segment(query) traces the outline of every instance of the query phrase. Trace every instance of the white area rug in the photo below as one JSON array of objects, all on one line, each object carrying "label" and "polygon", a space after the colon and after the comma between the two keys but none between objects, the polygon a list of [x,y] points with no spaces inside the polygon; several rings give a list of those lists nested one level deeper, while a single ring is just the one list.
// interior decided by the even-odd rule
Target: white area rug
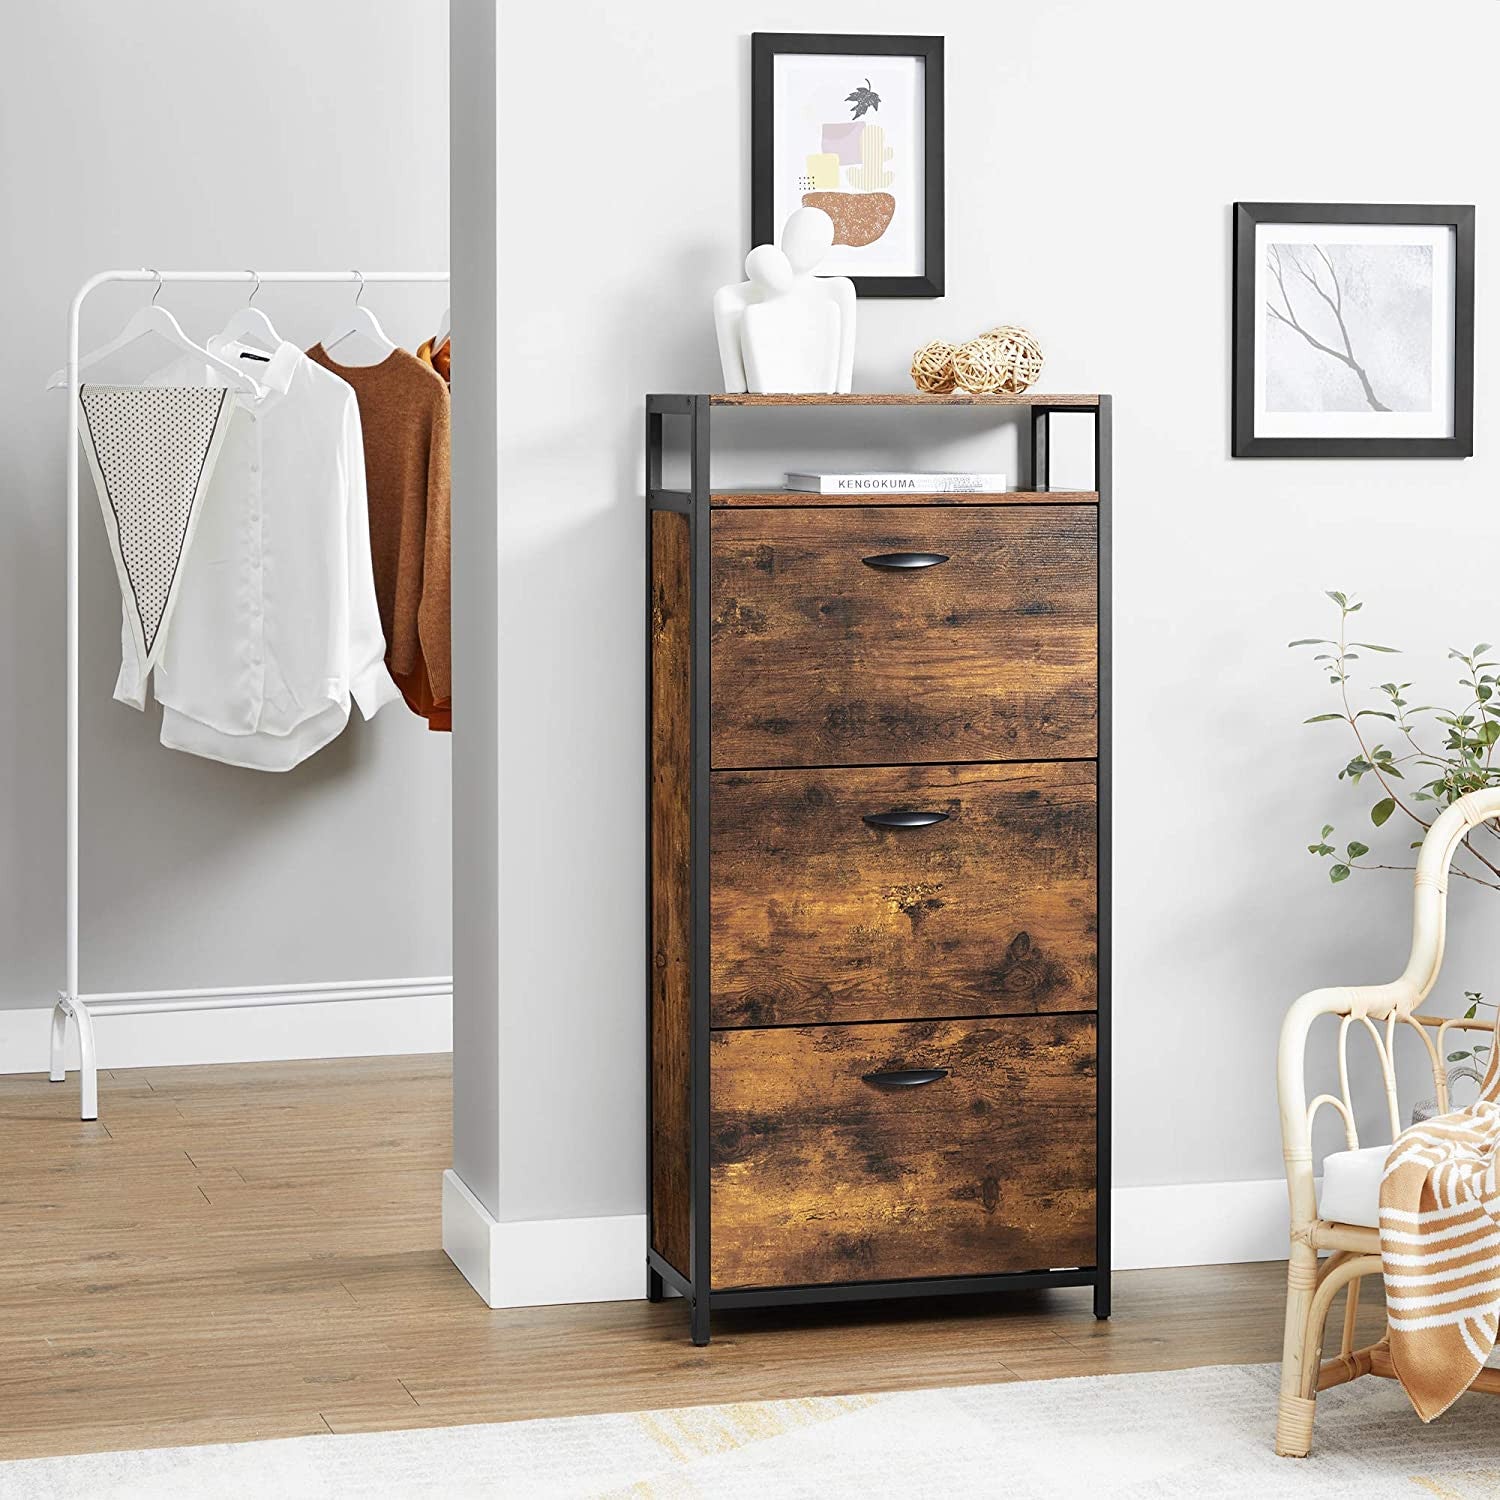
[{"label": "white area rug", "polygon": [[1262,1365],[978,1386],[954,1389],[701,1407],[678,1410],[96,1455],[0,1464],[0,1496],[29,1500],[143,1500],[348,1497],[711,1497],[715,1500],[828,1500],[841,1496],[1005,1496],[1007,1500],[1103,1500],[1108,1497],[1274,1500],[1284,1497],[1441,1497],[1446,1500],[1491,1500],[1500,1494],[1500,1454],[1494,1397],[1471,1396],[1424,1430],[1395,1384],[1371,1378],[1320,1396],[1314,1457],[1302,1462],[1274,1458],[1271,1447],[1279,1367]]}]

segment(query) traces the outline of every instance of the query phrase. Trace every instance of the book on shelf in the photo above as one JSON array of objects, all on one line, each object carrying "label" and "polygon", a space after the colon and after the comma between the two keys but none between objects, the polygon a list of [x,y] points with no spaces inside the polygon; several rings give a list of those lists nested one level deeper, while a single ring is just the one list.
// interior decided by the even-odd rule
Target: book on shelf
[{"label": "book on shelf", "polygon": [[846,493],[986,493],[1005,491],[1007,478],[1003,473],[960,471],[797,471],[786,473],[786,488],[792,491],[828,495]]}]

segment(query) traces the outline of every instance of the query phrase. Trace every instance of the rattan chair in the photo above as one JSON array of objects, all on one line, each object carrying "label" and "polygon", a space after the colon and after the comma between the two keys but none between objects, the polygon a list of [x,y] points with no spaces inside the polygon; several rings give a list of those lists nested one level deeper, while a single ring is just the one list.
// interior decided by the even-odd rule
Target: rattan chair
[{"label": "rattan chair", "polygon": [[[1275,1450],[1282,1456],[1304,1457],[1310,1452],[1317,1392],[1369,1374],[1393,1377],[1387,1339],[1362,1349],[1353,1348],[1360,1281],[1381,1271],[1378,1219],[1379,1180],[1389,1142],[1361,1151],[1350,1088],[1348,1038],[1356,1028],[1370,1037],[1380,1065],[1392,1141],[1402,1130],[1394,1067],[1394,1045],[1398,1027],[1408,1027],[1420,1037],[1431,1066],[1439,1114],[1449,1108],[1445,1060],[1450,1031],[1494,1031],[1492,1021],[1436,1018],[1415,1014],[1437,980],[1444,950],[1447,884],[1452,856],[1478,824],[1500,817],[1500,789],[1488,789],[1461,797],[1434,821],[1421,846],[1416,867],[1413,936],[1409,961],[1401,978],[1382,986],[1317,989],[1301,996],[1286,1015],[1279,1043],[1278,1082],[1291,1223],[1284,1347]],[[1325,1015],[1338,1018],[1338,1093],[1321,1092],[1308,1103],[1305,1080],[1305,1046],[1313,1023]],[[1311,1127],[1325,1105],[1342,1118],[1348,1150],[1325,1157],[1321,1212],[1314,1172]],[[1336,1358],[1322,1359],[1324,1329],[1333,1300],[1344,1287],[1347,1291],[1340,1352]],[[1482,1369],[1472,1389],[1500,1392],[1500,1369]]]}]

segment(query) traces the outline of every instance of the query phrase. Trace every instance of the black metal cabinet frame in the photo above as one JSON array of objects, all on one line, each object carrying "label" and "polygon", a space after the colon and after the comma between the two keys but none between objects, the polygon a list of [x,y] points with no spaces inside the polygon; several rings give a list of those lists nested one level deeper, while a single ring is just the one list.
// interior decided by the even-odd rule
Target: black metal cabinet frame
[{"label": "black metal cabinet frame", "polygon": [[[646,400],[645,529],[646,590],[645,837],[645,1016],[648,1065],[646,1113],[647,1297],[659,1302],[669,1287],[688,1301],[693,1344],[708,1344],[713,1310],[994,1292],[1035,1288],[1092,1286],[1095,1317],[1108,1319],[1111,1309],[1111,768],[1112,764],[1111,519],[1112,409],[1111,397],[988,399],[902,397],[889,403],[904,406],[985,404],[1028,411],[1029,451],[1023,457],[1027,490],[1046,491],[1050,480],[1050,418],[1057,412],[1093,414],[1099,546],[1098,620],[1097,872],[1098,897],[1096,1262],[1095,1266],[1026,1272],[714,1291],[711,1278],[710,1080],[710,782],[711,626],[710,559],[711,532],[710,425],[713,405],[804,405],[807,398],[728,398],[697,394],[652,394]],[[670,511],[687,515],[690,529],[692,634],[695,644],[691,669],[691,902],[692,923],[690,1103],[690,1268],[684,1274],[650,1245],[653,1191],[651,1070],[653,973],[652,790],[652,604],[650,582],[653,512]],[[688,424],[689,485],[685,490],[663,488],[664,418],[685,418]],[[816,405],[861,405],[861,398],[822,397]]]}]

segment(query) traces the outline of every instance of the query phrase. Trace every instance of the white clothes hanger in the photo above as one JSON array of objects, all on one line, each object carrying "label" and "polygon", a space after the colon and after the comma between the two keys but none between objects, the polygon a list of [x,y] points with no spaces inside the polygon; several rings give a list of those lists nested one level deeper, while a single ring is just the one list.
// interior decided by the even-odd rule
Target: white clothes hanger
[{"label": "white clothes hanger", "polygon": [[451,334],[451,307],[445,307],[438,326],[438,330],[433,339],[432,347],[434,351],[440,349],[445,342],[449,341]]},{"label": "white clothes hanger", "polygon": [[258,272],[248,273],[255,277],[254,285],[244,306],[232,314],[214,341],[218,343],[235,342],[254,345],[267,350],[276,350],[283,341],[267,315],[252,305],[262,283]]},{"label": "white clothes hanger", "polygon": [[335,347],[352,338],[364,340],[364,347],[354,346],[361,353],[374,349],[373,357],[350,359],[347,351],[340,361],[355,366],[376,364],[391,354],[397,346],[386,334],[372,311],[361,304],[365,283],[363,274],[356,269],[353,274],[358,278],[358,287],[352,308],[321,341],[324,353],[331,353]]},{"label": "white clothes hanger", "polygon": [[[229,376],[237,389],[255,389],[252,377],[232,363],[212,354],[192,341],[169,311],[156,303],[164,284],[160,272],[156,272],[156,283],[151,302],[133,314],[115,338],[78,359],[79,375],[147,335],[158,336],[221,374]],[[65,368],[54,372],[47,384],[47,390],[68,385],[68,372]]]}]

